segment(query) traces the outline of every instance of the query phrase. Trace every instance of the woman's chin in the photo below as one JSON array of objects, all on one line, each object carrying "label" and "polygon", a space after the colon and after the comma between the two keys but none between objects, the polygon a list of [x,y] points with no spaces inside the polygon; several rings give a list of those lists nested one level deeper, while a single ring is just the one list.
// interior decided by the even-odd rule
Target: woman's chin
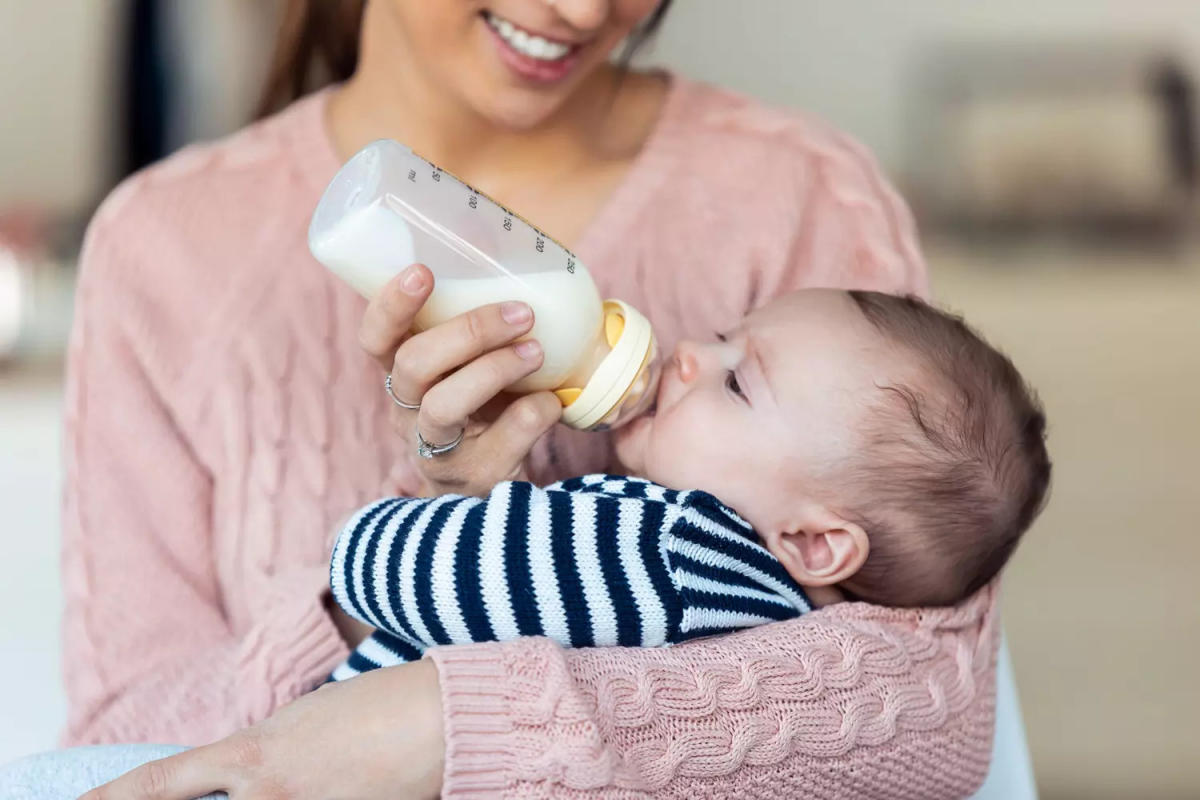
[{"label": "woman's chin", "polygon": [[553,95],[547,96],[544,92],[506,86],[487,96],[478,98],[476,107],[479,113],[498,128],[514,131],[526,131],[534,129],[543,124],[561,108],[563,99]]}]

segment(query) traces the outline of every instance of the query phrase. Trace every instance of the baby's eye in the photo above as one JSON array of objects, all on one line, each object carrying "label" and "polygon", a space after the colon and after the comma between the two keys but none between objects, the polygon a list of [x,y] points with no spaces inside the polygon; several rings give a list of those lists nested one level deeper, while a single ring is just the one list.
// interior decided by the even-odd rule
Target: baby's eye
[{"label": "baby's eye", "polygon": [[718,331],[714,333],[718,341],[723,343],[727,342],[727,338],[724,334]]},{"label": "baby's eye", "polygon": [[725,380],[726,388],[738,396],[743,396],[743,393],[739,383],[735,371],[729,371]]}]

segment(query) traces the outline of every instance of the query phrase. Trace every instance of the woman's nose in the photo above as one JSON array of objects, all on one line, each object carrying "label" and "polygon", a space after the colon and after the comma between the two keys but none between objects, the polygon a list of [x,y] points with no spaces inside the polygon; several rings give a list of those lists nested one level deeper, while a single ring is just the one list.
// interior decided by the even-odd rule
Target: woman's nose
[{"label": "woman's nose", "polygon": [[611,0],[543,0],[549,5],[569,24],[575,29],[582,32],[593,32],[599,29],[607,19],[610,13]]}]

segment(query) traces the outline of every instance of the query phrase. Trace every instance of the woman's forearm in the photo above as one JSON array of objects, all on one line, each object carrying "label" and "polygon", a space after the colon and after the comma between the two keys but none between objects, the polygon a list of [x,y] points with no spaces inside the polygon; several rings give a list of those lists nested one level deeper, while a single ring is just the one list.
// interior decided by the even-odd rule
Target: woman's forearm
[{"label": "woman's forearm", "polygon": [[842,798],[857,787],[874,796],[903,796],[918,784],[931,799],[967,796],[985,775],[990,751],[992,674],[995,648],[994,593],[990,587],[960,609],[899,611],[847,603],[788,622],[666,649],[561,649],[544,639],[434,649],[427,657],[438,664],[446,737],[445,797],[508,797],[585,790],[605,798],[650,791],[657,797],[733,796],[753,788],[780,796]]}]

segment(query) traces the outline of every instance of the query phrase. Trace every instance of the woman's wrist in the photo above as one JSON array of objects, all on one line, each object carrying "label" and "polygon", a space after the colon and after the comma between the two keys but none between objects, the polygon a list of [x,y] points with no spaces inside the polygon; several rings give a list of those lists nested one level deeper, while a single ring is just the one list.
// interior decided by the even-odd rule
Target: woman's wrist
[{"label": "woman's wrist", "polygon": [[421,661],[381,670],[382,675],[394,674],[397,679],[395,689],[404,699],[405,715],[402,724],[410,728],[412,741],[408,750],[413,759],[411,774],[416,779],[412,784],[419,797],[438,798],[442,789],[446,747],[440,680],[437,666],[432,660],[422,659]]}]

